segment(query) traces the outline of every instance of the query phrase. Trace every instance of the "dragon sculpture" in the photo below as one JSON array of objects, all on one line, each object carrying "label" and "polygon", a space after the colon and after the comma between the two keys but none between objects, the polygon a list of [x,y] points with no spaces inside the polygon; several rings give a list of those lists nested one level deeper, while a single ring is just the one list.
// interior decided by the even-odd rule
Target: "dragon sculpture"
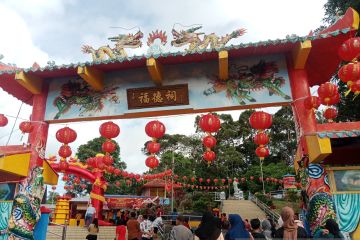
[{"label": "dragon sculpture", "polygon": [[251,96],[251,92],[255,91],[259,91],[265,88],[269,91],[270,96],[274,94],[278,95],[282,97],[287,100],[291,99],[291,97],[282,92],[280,88],[285,84],[285,79],[281,77],[276,76],[276,74],[279,70],[275,62],[266,62],[262,60],[258,63],[249,68],[248,66],[240,66],[236,64],[232,64],[230,67],[229,79],[225,81],[218,78],[218,76],[215,76],[215,80],[210,83],[214,86],[204,91],[204,95],[208,96],[209,95],[221,92],[222,91],[226,91],[226,96],[231,99],[236,99],[241,106],[246,104],[245,100],[252,102],[256,102],[256,99]]},{"label": "dragon sculpture", "polygon": [[14,197],[13,206],[11,211],[11,215],[9,221],[8,229],[9,233],[9,240],[34,240],[33,232],[36,224],[40,218],[41,214],[40,209],[41,200],[43,196],[44,192],[43,172],[43,168],[39,167],[34,167],[31,172],[29,177],[23,182],[19,185],[19,193]]},{"label": "dragon sculpture", "polygon": [[105,60],[106,58],[111,59],[122,58],[127,57],[127,54],[124,48],[137,48],[142,46],[141,40],[143,37],[143,33],[140,31],[136,32],[138,33],[132,34],[118,34],[120,35],[113,37],[107,39],[111,41],[116,43],[114,48],[112,48],[108,45],[106,46],[102,46],[95,50],[92,46],[86,45],[85,44],[82,48],[82,52],[87,54],[91,54],[92,56],[93,61],[101,60]]},{"label": "dragon sculpture", "polygon": [[[245,34],[246,30],[242,28],[234,31],[230,34],[226,34],[225,36],[220,37],[213,33],[206,35],[203,33],[195,32],[203,27],[201,26],[184,30],[180,30],[179,32],[174,29],[172,29],[173,40],[171,41],[171,45],[176,47],[180,47],[189,44],[188,50],[187,48],[186,51],[190,52],[207,49],[210,44],[210,48],[214,49],[215,48],[220,48],[225,46],[231,39],[236,38]],[[204,38],[201,40],[200,36],[204,34]]]},{"label": "dragon sculpture", "polygon": [[54,106],[58,109],[58,113],[55,115],[54,119],[58,119],[65,113],[74,105],[80,106],[80,117],[85,113],[93,113],[101,111],[104,107],[104,100],[106,99],[113,103],[118,103],[120,102],[119,98],[116,93],[116,90],[120,87],[107,87],[101,92],[96,91],[91,88],[87,84],[82,81],[73,81],[69,80],[69,81],[61,86],[60,96],[56,97],[53,102]]}]

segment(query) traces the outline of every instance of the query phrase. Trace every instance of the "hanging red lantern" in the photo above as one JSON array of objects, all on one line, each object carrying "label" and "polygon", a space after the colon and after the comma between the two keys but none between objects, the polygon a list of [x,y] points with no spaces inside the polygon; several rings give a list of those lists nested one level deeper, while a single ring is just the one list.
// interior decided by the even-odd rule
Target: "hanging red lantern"
[{"label": "hanging red lantern", "polygon": [[74,185],[70,185],[69,188],[70,190],[74,190]]},{"label": "hanging red lantern", "polygon": [[219,118],[217,116],[210,113],[207,114],[200,117],[199,124],[200,128],[205,132],[214,133],[212,132],[217,132],[220,128],[221,125],[220,122]]},{"label": "hanging red lantern", "polygon": [[53,186],[51,187],[53,191],[55,191],[57,187],[55,186]]},{"label": "hanging red lantern", "polygon": [[324,111],[323,115],[328,121],[329,122],[333,122],[333,119],[337,117],[337,110],[334,108],[328,108]]},{"label": "hanging red lantern", "polygon": [[80,184],[80,180],[81,182],[80,178],[76,177],[74,180],[75,185],[76,184]]},{"label": "hanging red lantern", "polygon": [[326,102],[328,101],[327,98],[330,98],[338,93],[338,88],[335,84],[328,82],[327,82],[320,85],[317,91],[319,96],[322,100],[320,101]]},{"label": "hanging red lantern", "polygon": [[345,83],[349,86],[351,86],[352,82],[357,81],[355,80],[360,79],[360,62],[351,62],[341,67],[338,72],[338,75],[341,81]]},{"label": "hanging red lantern", "polygon": [[58,153],[60,157],[65,158],[70,157],[72,153],[72,152],[71,148],[67,145],[62,145],[59,150]]},{"label": "hanging red lantern", "polygon": [[211,148],[215,147],[217,142],[216,138],[210,135],[205,137],[204,136],[202,143],[203,141],[203,145],[208,148],[210,149]]},{"label": "hanging red lantern", "polygon": [[3,127],[7,125],[8,124],[8,120],[6,116],[4,114],[0,114],[0,127]]},{"label": "hanging red lantern", "polygon": [[252,182],[254,180],[254,176],[250,176],[249,180],[250,179]]},{"label": "hanging red lantern", "polygon": [[180,177],[178,175],[174,175],[174,179],[176,180]]},{"label": "hanging red lantern", "polygon": [[149,137],[157,139],[163,137],[165,133],[166,129],[163,123],[157,120],[155,120],[147,123],[145,127],[145,131],[146,133]]},{"label": "hanging red lantern", "polygon": [[199,182],[202,183],[203,182],[203,178],[199,178]]},{"label": "hanging red lantern", "polygon": [[267,134],[263,132],[261,132],[256,134],[253,140],[255,144],[262,146],[263,146],[269,143],[269,138]]},{"label": "hanging red lantern", "polygon": [[268,181],[270,180],[267,176],[266,181],[266,182],[270,182]]},{"label": "hanging red lantern", "polygon": [[127,171],[123,171],[122,174],[123,177],[126,178],[128,177],[129,173]]},{"label": "hanging red lantern", "polygon": [[129,187],[132,183],[132,181],[130,180],[126,180],[126,183]]},{"label": "hanging red lantern", "polygon": [[360,56],[360,38],[358,37],[354,37],[356,38],[351,38],[347,40],[339,47],[338,52],[339,55],[342,60],[347,61],[352,61]]},{"label": "hanging red lantern", "polygon": [[213,180],[215,184],[218,183],[218,179],[216,178],[214,179]]},{"label": "hanging red lantern", "polygon": [[145,162],[146,166],[150,168],[150,169],[154,169],[154,168],[158,167],[159,163],[158,159],[157,158],[153,156],[149,156],[146,160]]},{"label": "hanging red lantern", "polygon": [[209,184],[211,181],[212,180],[208,179],[205,181]]},{"label": "hanging red lantern", "polygon": [[360,79],[356,81],[351,85],[350,90],[356,95],[360,94]]},{"label": "hanging red lantern", "polygon": [[228,182],[230,185],[233,181],[233,179],[229,178],[228,181]]},{"label": "hanging red lantern", "polygon": [[339,103],[340,101],[340,94],[338,93],[333,96],[331,97],[330,98],[327,102],[326,104],[324,101],[324,105],[334,105]]},{"label": "hanging red lantern", "polygon": [[262,131],[268,128],[272,125],[272,118],[271,114],[261,111],[257,111],[252,113],[249,119],[250,124],[252,128]]},{"label": "hanging red lantern", "polygon": [[80,186],[83,190],[86,189],[87,185],[85,184],[81,184]]},{"label": "hanging red lantern", "polygon": [[113,174],[115,170],[115,167],[111,166],[108,166],[107,169],[106,169],[109,174]]},{"label": "hanging red lantern", "polygon": [[319,97],[315,96],[310,96],[306,98],[305,97],[304,104],[305,108],[309,110],[314,109],[318,109],[318,107],[319,107],[321,103]]},{"label": "hanging red lantern", "polygon": [[221,179],[221,182],[224,184],[226,181],[226,179]]},{"label": "hanging red lantern", "polygon": [[195,182],[195,177],[192,177],[191,180],[191,182]]},{"label": "hanging red lantern", "polygon": [[187,176],[183,176],[182,178],[185,182],[187,180]]},{"label": "hanging red lantern", "polygon": [[265,147],[257,147],[255,152],[256,154],[260,159],[261,160],[262,160],[266,157],[269,156],[269,149]]},{"label": "hanging red lantern", "polygon": [[216,156],[216,154],[212,151],[208,151],[204,152],[203,156],[204,160],[208,162],[209,165],[211,162],[215,160]]},{"label": "hanging red lantern", "polygon": [[111,121],[109,121],[102,124],[101,125],[99,129],[101,136],[107,139],[116,138],[120,133],[120,127],[116,124]]},{"label": "hanging red lantern", "polygon": [[66,127],[59,129],[56,133],[56,139],[60,142],[64,144],[68,144],[73,142],[75,141],[77,137],[77,132],[72,129],[68,127]]},{"label": "hanging red lantern", "polygon": [[104,164],[107,166],[111,166],[114,162],[113,157],[110,155],[106,155],[102,157],[104,158],[102,159]]},{"label": "hanging red lantern", "polygon": [[64,175],[62,179],[62,180],[66,182],[66,181],[70,180],[69,179],[68,175]]},{"label": "hanging red lantern", "polygon": [[146,147],[148,152],[152,154],[154,154],[158,152],[159,152],[160,148],[160,143],[159,143],[152,141],[150,142],[148,142]]},{"label": "hanging red lantern", "polygon": [[64,190],[68,190],[69,188],[69,186],[65,185],[64,188]]},{"label": "hanging red lantern", "polygon": [[111,153],[115,151],[116,149],[116,145],[112,140],[109,140],[105,141],[102,145],[102,151],[104,152]]},{"label": "hanging red lantern", "polygon": [[19,126],[19,127],[23,134],[25,133],[29,133],[33,130],[33,126],[30,121],[23,121],[25,122],[21,122]]},{"label": "hanging red lantern", "polygon": [[69,167],[69,166],[68,162],[64,159],[61,159],[59,165],[59,169],[61,172],[65,172]]}]

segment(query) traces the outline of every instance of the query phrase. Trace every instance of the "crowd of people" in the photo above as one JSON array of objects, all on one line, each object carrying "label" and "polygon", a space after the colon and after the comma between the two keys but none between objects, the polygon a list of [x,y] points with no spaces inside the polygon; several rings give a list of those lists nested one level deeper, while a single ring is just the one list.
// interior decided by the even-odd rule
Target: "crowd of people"
[{"label": "crowd of people", "polygon": [[[301,221],[298,220],[292,208],[288,207],[284,207],[281,212],[281,217],[276,223],[270,218],[261,220],[257,218],[253,219],[242,219],[240,215],[223,213],[219,217],[210,212],[204,213],[200,223],[196,230],[190,228],[188,218],[176,212],[171,220],[173,226],[167,239],[172,240],[221,240],[262,239],[270,240],[275,239],[283,239],[290,240],[315,238],[316,239],[344,239],[335,220],[328,219],[324,227],[320,229],[312,236],[304,229]],[[153,215],[141,215],[134,212],[125,211],[116,216],[116,235],[115,240],[153,240],[160,239],[159,230],[163,230],[163,221],[160,213]],[[86,239],[92,240],[96,240],[99,230],[97,218],[88,226],[89,233]]]}]

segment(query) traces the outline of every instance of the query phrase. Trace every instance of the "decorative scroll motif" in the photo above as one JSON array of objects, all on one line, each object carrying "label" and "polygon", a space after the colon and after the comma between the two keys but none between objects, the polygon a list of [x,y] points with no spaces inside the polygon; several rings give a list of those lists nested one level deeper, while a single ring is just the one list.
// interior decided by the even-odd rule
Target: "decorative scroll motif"
[{"label": "decorative scroll motif", "polygon": [[141,40],[143,37],[143,33],[140,31],[136,32],[138,33],[132,34],[119,34],[118,36],[109,38],[107,39],[111,41],[116,43],[114,48],[112,48],[108,45],[106,46],[102,46],[95,50],[92,46],[86,45],[85,44],[82,48],[83,53],[90,54],[91,54],[93,61],[104,60],[108,58],[108,59],[112,59],[121,58],[127,57],[127,54],[124,48],[138,48],[142,46]]},{"label": "decorative scroll motif", "polygon": [[[147,42],[147,46],[148,44],[149,48],[147,52],[150,55],[154,55],[163,53],[163,48],[166,44],[167,43],[167,39],[166,32],[156,30],[155,32],[150,33]],[[155,41],[157,39],[161,40],[160,41],[160,44]]]},{"label": "decorative scroll motif", "polygon": [[272,96],[273,94],[278,95],[287,100],[292,98],[281,91],[281,87],[285,84],[285,79],[275,75],[280,71],[276,63],[277,62],[267,62],[262,59],[259,63],[254,65],[250,67],[245,65],[244,66],[240,66],[236,64],[232,64],[230,67],[229,79],[225,81],[216,76],[211,83],[214,86],[204,91],[204,95],[208,96],[209,95],[218,93],[226,90],[226,96],[231,99],[236,99],[241,106],[246,104],[245,100],[252,102],[258,101],[250,94],[255,91],[259,91],[266,88],[269,92],[269,96]]},{"label": "decorative scroll motif", "polygon": [[19,186],[19,192],[14,198],[13,205],[10,216],[8,230],[9,228],[9,239],[12,240],[20,239],[25,240],[34,240],[33,231],[36,224],[40,218],[40,208],[41,200],[43,196],[44,192],[43,172],[43,168],[39,167],[35,167],[31,172],[29,177],[23,182]]},{"label": "decorative scroll motif", "polygon": [[99,92],[94,90],[87,85],[84,81],[74,81],[70,80],[61,86],[61,91],[60,95],[54,99],[53,105],[58,109],[58,113],[55,115],[54,119],[60,119],[61,115],[70,110],[73,105],[77,105],[81,107],[80,117],[83,113],[90,112],[97,112],[102,110],[104,106],[104,101],[107,100],[111,102],[116,104],[120,102],[119,98],[116,93],[117,87],[106,87],[103,91]]},{"label": "decorative scroll motif", "polygon": [[7,240],[8,238],[7,230],[9,218],[11,212],[12,206],[12,202],[4,201],[6,202],[0,202],[0,216],[1,214],[0,223],[0,240]]},{"label": "decorative scroll motif", "polygon": [[171,45],[177,47],[181,47],[185,45],[189,44],[189,48],[185,50],[188,52],[192,52],[201,50],[206,49],[210,46],[211,49],[220,48],[224,47],[231,39],[236,38],[245,34],[246,30],[242,28],[234,31],[230,34],[226,34],[225,36],[220,37],[213,33],[204,36],[201,40],[199,36],[205,34],[195,32],[203,27],[201,26],[183,30],[177,31],[174,29],[172,29],[173,40],[171,41]]},{"label": "decorative scroll motif", "polygon": [[337,194],[333,196],[335,204],[335,205],[338,215],[339,224],[340,228],[341,231],[350,233],[354,232],[359,225],[360,225],[360,194]]}]

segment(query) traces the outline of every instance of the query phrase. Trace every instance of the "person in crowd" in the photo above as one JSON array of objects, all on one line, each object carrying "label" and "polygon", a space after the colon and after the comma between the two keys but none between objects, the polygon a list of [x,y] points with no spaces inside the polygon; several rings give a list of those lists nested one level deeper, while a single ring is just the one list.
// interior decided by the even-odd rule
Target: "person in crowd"
[{"label": "person in crowd", "polygon": [[251,219],[250,222],[251,227],[252,231],[251,233],[254,239],[265,239],[265,237],[260,227],[261,223],[259,219],[257,218],[255,219]]},{"label": "person in crowd", "polygon": [[300,227],[304,228],[305,229],[303,224],[301,220],[300,222],[299,215],[299,213],[295,213],[294,218],[295,223]]},{"label": "person in crowd", "polygon": [[328,219],[325,224],[324,228],[320,229],[316,231],[313,237],[315,239],[345,239],[345,238],[341,232],[337,223],[334,219]]},{"label": "person in crowd", "polygon": [[272,238],[272,226],[269,220],[268,219],[264,219],[261,223],[261,227],[263,231],[264,232],[262,232],[265,237],[267,240],[271,240]]},{"label": "person in crowd", "polygon": [[161,215],[159,216],[155,217],[157,218],[153,217],[154,219],[152,221],[153,230],[154,234],[157,234],[158,233],[158,229],[162,227],[163,223]]},{"label": "person in crowd", "polygon": [[202,217],[201,223],[195,232],[195,240],[220,240],[224,239],[222,234],[221,231],[221,223],[219,219],[214,217],[212,213],[210,212],[205,212]]},{"label": "person in crowd", "polygon": [[304,228],[298,226],[295,222],[294,215],[294,211],[292,208],[288,207],[284,207],[281,212],[281,218],[283,222],[282,227],[279,228],[275,233],[275,238],[290,240],[294,240],[303,238],[307,238],[307,236],[306,232]]},{"label": "person in crowd", "polygon": [[137,221],[140,223],[143,222],[144,218],[143,219],[143,215],[138,215]]},{"label": "person in crowd", "polygon": [[88,207],[85,214],[85,226],[88,227],[93,220],[94,217],[96,213],[96,209],[93,207],[91,203],[89,203]]},{"label": "person in crowd", "polygon": [[251,230],[251,226],[248,219],[245,219],[244,223],[245,227],[246,230],[250,232]]},{"label": "person in crowd", "polygon": [[173,227],[170,234],[170,240],[193,240],[193,235],[191,231],[185,226],[184,227],[185,217],[181,215],[178,215],[176,219],[176,226]]},{"label": "person in crowd", "polygon": [[152,226],[152,222],[149,220],[147,215],[146,214],[142,216],[144,219],[142,223],[140,223],[140,230],[142,234],[142,240],[150,240],[154,239],[152,237],[153,231]]},{"label": "person in crowd", "polygon": [[177,210],[178,209],[174,208],[172,214],[171,212],[172,218],[171,216],[172,221],[172,225],[175,226],[176,224],[176,218],[178,214]]},{"label": "person in crowd", "polygon": [[121,220],[126,223],[127,223],[127,222],[129,219],[129,211],[127,210],[123,212],[122,211]]},{"label": "person in crowd", "polygon": [[141,235],[140,224],[137,220],[136,218],[136,214],[135,212],[131,212],[130,214],[130,218],[126,224],[128,233],[128,240],[137,240],[141,238]]},{"label": "person in crowd", "polygon": [[120,220],[117,224],[116,231],[116,240],[126,240],[126,231],[127,233],[126,223]]},{"label": "person in crowd", "polygon": [[230,214],[229,216],[230,228],[227,232],[225,236],[225,240],[232,240],[245,239],[249,239],[250,237],[250,235],[248,231],[246,230],[244,222],[238,214]]},{"label": "person in crowd", "polygon": [[191,230],[191,228],[189,224],[189,217],[187,216],[186,215],[185,220],[183,224],[184,226]]},{"label": "person in crowd", "polygon": [[97,240],[97,236],[99,231],[98,220],[97,218],[94,218],[93,223],[89,225],[88,230],[88,235],[86,237],[87,240]]},{"label": "person in crowd", "polygon": [[159,206],[157,206],[156,211],[156,215],[157,217],[161,217],[164,213],[161,207]]},{"label": "person in crowd", "polygon": [[77,224],[78,227],[80,225],[80,221],[82,217],[82,214],[79,212],[77,212],[76,216],[75,216]]},{"label": "person in crowd", "polygon": [[276,231],[276,225],[272,218],[270,217],[269,217],[266,219],[270,222],[271,226],[271,235],[273,239],[274,237],[274,235]]}]

